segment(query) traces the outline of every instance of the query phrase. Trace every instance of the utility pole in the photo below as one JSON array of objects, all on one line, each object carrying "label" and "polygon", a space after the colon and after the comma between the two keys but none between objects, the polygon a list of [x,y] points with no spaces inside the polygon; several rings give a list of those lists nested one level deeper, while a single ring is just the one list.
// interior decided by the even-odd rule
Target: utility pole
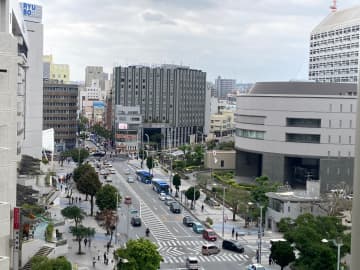
[{"label": "utility pole", "polygon": [[261,260],[262,248],[262,233],[263,235],[262,226],[262,217],[263,207],[264,206],[260,205],[260,219],[259,232],[260,230],[259,235],[259,260],[258,260],[260,265],[261,264]]}]

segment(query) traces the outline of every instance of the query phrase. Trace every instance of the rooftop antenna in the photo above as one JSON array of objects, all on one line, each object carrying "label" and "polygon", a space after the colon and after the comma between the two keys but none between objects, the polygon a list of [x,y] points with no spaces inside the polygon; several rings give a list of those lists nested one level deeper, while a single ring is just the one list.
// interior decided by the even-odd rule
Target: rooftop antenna
[{"label": "rooftop antenna", "polygon": [[330,10],[333,12],[336,12],[337,10],[337,1],[335,0],[333,0],[333,4],[330,6]]}]

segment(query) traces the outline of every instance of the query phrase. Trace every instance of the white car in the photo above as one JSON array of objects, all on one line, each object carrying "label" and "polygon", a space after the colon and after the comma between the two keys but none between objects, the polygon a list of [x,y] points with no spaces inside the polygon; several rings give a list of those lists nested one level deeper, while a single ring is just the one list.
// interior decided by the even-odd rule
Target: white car
[{"label": "white car", "polygon": [[165,201],[165,200],[167,196],[165,193],[161,193],[159,194],[159,198],[161,201]]},{"label": "white car", "polygon": [[252,264],[250,265],[245,269],[250,270],[266,270],[265,267],[260,264],[254,263],[256,264]]},{"label": "white car", "polygon": [[130,169],[128,167],[126,170],[125,168],[125,173],[126,175],[130,174]]},{"label": "white car", "polygon": [[131,176],[130,175],[127,179],[127,182],[130,183],[134,183],[134,178]]},{"label": "white car", "polygon": [[107,175],[106,171],[105,170],[101,170],[100,173],[100,175]]},{"label": "white car", "polygon": [[115,174],[116,172],[117,171],[113,168],[110,168],[109,171],[111,174]]}]

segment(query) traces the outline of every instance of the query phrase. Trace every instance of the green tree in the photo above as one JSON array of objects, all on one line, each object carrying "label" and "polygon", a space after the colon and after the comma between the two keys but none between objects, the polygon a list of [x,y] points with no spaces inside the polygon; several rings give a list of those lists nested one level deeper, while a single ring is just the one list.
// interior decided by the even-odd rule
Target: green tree
[{"label": "green tree", "polygon": [[249,192],[243,189],[239,188],[234,184],[228,186],[230,187],[226,189],[225,196],[226,201],[229,205],[232,211],[232,218],[234,222],[236,219],[236,214],[238,214],[240,209],[242,209],[245,213],[246,206],[250,198],[250,196]]},{"label": "green tree", "polygon": [[[96,194],[96,204],[101,211],[105,209],[114,210],[117,208],[117,203],[118,199],[120,201],[121,199],[120,195],[118,195],[118,193],[117,189],[113,186],[109,184],[105,184],[107,185],[102,186],[98,192]],[[120,198],[116,198],[119,196]]]},{"label": "green tree", "polygon": [[110,139],[111,137],[111,132],[99,124],[96,124],[92,126],[91,130],[96,134],[106,139]]},{"label": "green tree", "polygon": [[81,148],[73,148],[75,149],[68,150],[62,153],[62,157],[65,158],[71,157],[72,158],[74,162],[79,163],[79,156],[80,158],[80,164],[89,156],[89,152],[85,149]]},{"label": "green tree", "polygon": [[130,262],[122,266],[119,262],[118,267],[119,270],[140,270],[144,269],[149,270],[156,270],[160,268],[160,263],[162,258],[157,249],[156,245],[147,239],[141,238],[137,240],[129,240],[126,245],[127,247],[123,249],[119,249],[115,251],[115,257],[126,259]]},{"label": "green tree", "polygon": [[179,174],[175,174],[173,177],[173,181],[172,182],[176,189],[176,192],[175,197],[179,197],[178,196],[179,187],[181,186],[181,178]]},{"label": "green tree", "polygon": [[95,230],[94,228],[86,227],[82,226],[84,225],[80,225],[77,227],[74,226],[70,227],[70,230],[72,234],[76,239],[78,242],[78,254],[82,254],[81,249],[81,245],[82,241],[84,238],[93,237],[95,234]]},{"label": "green tree", "polygon": [[86,116],[80,115],[79,120],[80,120],[79,123],[79,127],[80,131],[86,131],[86,130],[88,126],[89,122],[88,118],[84,117]]},{"label": "green tree", "polygon": [[61,213],[65,218],[72,219],[75,221],[75,227],[76,227],[81,223],[84,218],[84,214],[83,210],[76,206],[69,206],[61,210]]},{"label": "green tree", "polygon": [[337,254],[337,248],[333,245],[331,241],[328,243],[322,243],[321,239],[334,239],[341,238],[344,244],[341,249],[341,256],[343,256],[350,251],[350,239],[349,235],[344,233],[346,227],[341,224],[341,220],[337,217],[321,216],[316,217],[310,214],[304,214],[295,219],[292,225],[285,229],[284,238],[295,245],[295,247],[299,252],[299,257],[295,262],[296,269],[306,269],[310,270],[317,269],[335,269]]},{"label": "green tree", "polygon": [[289,264],[295,260],[295,256],[293,248],[290,244],[289,242],[277,241],[279,242],[274,242],[271,247],[271,257],[275,263],[281,267],[281,270],[283,270],[285,266],[289,265]]},{"label": "green tree", "polygon": [[65,257],[61,256],[57,258],[53,259],[49,259],[48,257],[44,256],[35,256],[30,260],[31,268],[33,270],[69,270],[73,269],[71,264]]},{"label": "green tree", "polygon": [[257,185],[252,189],[251,194],[252,201],[264,206],[264,207],[268,205],[268,199],[266,195],[264,195],[268,192],[275,192],[277,189],[278,185],[279,184],[270,182],[270,179],[266,176],[260,176],[255,179]]},{"label": "green tree", "polygon": [[101,183],[99,180],[97,173],[94,171],[88,171],[87,173],[83,174],[80,178],[77,183],[77,189],[82,193],[90,196],[90,202],[91,208],[90,213],[91,217],[93,215],[94,197],[99,189],[101,188]]},{"label": "green tree", "polygon": [[83,175],[90,171],[92,171],[96,173],[95,169],[89,164],[81,164],[80,166],[75,168],[73,172],[73,178],[76,183],[80,178]]},{"label": "green tree", "polygon": [[151,173],[151,171],[154,167],[154,162],[153,157],[149,156],[148,158],[147,156],[146,163],[148,170],[149,168],[149,173]]},{"label": "green tree", "polygon": [[195,207],[194,206],[195,201],[199,199],[200,195],[200,191],[194,187],[191,187],[186,190],[185,195],[188,200],[191,200],[191,208]]}]

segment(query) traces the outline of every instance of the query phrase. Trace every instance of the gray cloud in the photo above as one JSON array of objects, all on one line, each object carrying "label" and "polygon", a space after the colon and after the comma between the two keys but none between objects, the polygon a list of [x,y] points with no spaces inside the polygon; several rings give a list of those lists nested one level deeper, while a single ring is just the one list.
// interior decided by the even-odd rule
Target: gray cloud
[{"label": "gray cloud", "polygon": [[[285,5],[283,0],[118,0],[97,1],[93,0],[46,0],[42,1],[44,16],[44,43],[45,53],[53,53],[55,63],[70,63],[72,79],[84,80],[84,70],[86,65],[103,65],[110,73],[114,65],[165,63],[184,64],[206,71],[210,81],[218,75],[244,81],[306,79],[309,41],[309,33],[329,12],[329,0],[288,0]],[[357,4],[357,0],[349,0],[339,8],[345,8]]]},{"label": "gray cloud", "polygon": [[153,22],[157,22],[161,24],[165,24],[176,25],[176,21],[172,20],[163,14],[158,12],[147,10],[149,11],[146,11],[141,14],[142,18],[146,21]]}]

